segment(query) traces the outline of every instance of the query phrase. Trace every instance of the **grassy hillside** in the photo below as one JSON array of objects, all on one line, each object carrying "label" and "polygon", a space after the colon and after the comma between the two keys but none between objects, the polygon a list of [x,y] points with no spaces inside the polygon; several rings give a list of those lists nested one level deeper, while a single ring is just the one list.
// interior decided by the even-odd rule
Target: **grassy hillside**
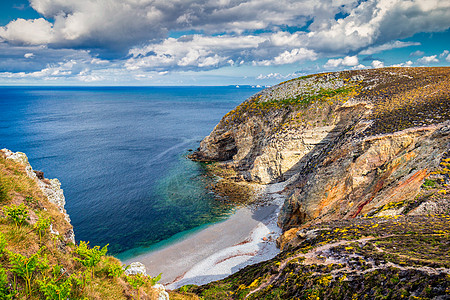
[{"label": "grassy hillside", "polygon": [[56,206],[48,201],[35,181],[27,176],[25,166],[4,157],[0,151],[0,299],[139,299],[154,299],[158,293],[152,287],[154,280],[146,276],[128,276],[124,275],[120,261],[106,254],[107,248],[91,247],[86,243],[82,242],[78,245],[66,241],[62,234],[72,227]]}]

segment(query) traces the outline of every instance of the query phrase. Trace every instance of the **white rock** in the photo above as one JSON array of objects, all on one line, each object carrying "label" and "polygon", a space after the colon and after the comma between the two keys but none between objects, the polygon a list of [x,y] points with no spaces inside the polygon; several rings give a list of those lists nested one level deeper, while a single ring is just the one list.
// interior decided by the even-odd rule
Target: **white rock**
[{"label": "white rock", "polygon": [[125,271],[124,273],[127,275],[133,275],[140,274],[147,275],[147,273],[145,265],[140,262],[132,262]]}]

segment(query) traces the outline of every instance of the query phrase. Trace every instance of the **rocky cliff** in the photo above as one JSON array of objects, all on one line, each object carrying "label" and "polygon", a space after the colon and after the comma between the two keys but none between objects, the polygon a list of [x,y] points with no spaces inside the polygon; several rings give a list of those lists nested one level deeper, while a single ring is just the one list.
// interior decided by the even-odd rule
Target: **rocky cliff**
[{"label": "rocky cliff", "polygon": [[285,82],[252,96],[223,118],[210,135],[203,140],[192,158],[203,161],[220,161],[214,166],[235,171],[229,180],[266,183],[290,180],[283,193],[287,197],[278,220],[285,233],[277,240],[282,252],[273,259],[244,269],[223,280],[206,285],[186,287],[184,291],[209,299],[450,299],[450,115],[450,68],[385,68],[312,75]]},{"label": "rocky cliff", "polygon": [[379,208],[391,203],[401,203],[405,205],[415,199],[424,180],[438,167],[449,148],[450,121],[450,68],[387,68],[379,69],[319,74],[297,78],[264,90],[248,99],[224,117],[208,137],[202,141],[199,148],[192,156],[195,160],[210,161],[221,161],[229,168],[233,168],[238,174],[236,180],[264,183],[279,182],[294,177],[293,182],[285,192],[288,196],[279,219],[280,226],[287,229],[312,221],[316,222],[337,219],[348,219],[368,214],[373,216]]},{"label": "rocky cliff", "polygon": [[73,228],[65,208],[65,198],[59,179],[46,179],[42,171],[34,171],[23,152],[13,152],[4,148],[0,152],[0,299],[127,299],[136,298],[168,300],[170,295],[165,291],[165,287],[146,274],[145,266],[139,263],[133,263],[125,269],[121,262],[113,257],[106,255],[107,247],[91,246],[83,242],[76,246]]}]

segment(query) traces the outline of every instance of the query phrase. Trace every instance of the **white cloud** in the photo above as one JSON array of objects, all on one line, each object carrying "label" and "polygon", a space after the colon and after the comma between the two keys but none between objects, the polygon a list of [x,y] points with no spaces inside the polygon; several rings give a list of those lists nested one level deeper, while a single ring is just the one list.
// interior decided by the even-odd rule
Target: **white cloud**
[{"label": "white cloud", "polygon": [[54,39],[54,34],[53,25],[45,19],[41,18],[33,20],[27,20],[19,18],[19,19],[12,21],[5,26],[0,28],[0,38],[10,42],[11,43],[31,45],[47,44],[52,42]]},{"label": "white cloud", "polygon": [[392,67],[410,67],[414,64],[413,63],[412,61],[408,61],[403,63],[398,64],[394,64],[390,66]]},{"label": "white cloud", "polygon": [[34,54],[32,53],[26,53],[25,52],[24,57],[28,59],[29,58],[35,57],[34,56]]},{"label": "white cloud", "polygon": [[356,55],[354,56],[347,56],[343,58],[333,59],[329,59],[325,65],[323,66],[326,68],[336,68],[344,66],[357,66],[359,63],[358,57]]},{"label": "white cloud", "polygon": [[437,60],[437,55],[434,55],[430,56],[425,56],[417,60],[420,63],[424,64],[435,63],[439,62],[438,58]]},{"label": "white cloud", "polygon": [[370,47],[360,52],[359,54],[364,55],[370,55],[384,51],[398,48],[402,48],[412,46],[416,46],[421,45],[420,43],[416,42],[404,42],[396,40],[396,41],[389,42],[381,45]]},{"label": "white cloud", "polygon": [[[356,55],[370,55],[392,49],[420,45],[414,41],[400,41],[419,32],[434,32],[446,30],[450,27],[450,2],[434,0],[325,0],[321,1],[303,0],[200,0],[194,1],[174,0],[29,0],[30,5],[43,17],[29,20],[17,19],[0,28],[0,47],[30,47],[34,45],[44,45],[51,53],[72,51],[81,53],[68,57],[63,56],[46,58],[33,49],[20,51],[21,62],[14,64],[9,60],[0,59],[0,69],[7,64],[7,71],[16,72],[26,70],[25,75],[44,70],[48,66],[56,66],[60,61],[79,60],[79,56],[89,56],[92,61],[83,60],[82,64],[92,69],[113,68],[126,68],[126,72],[152,72],[206,70],[228,66],[238,67],[247,64],[266,66],[294,64],[330,57],[343,57],[329,60],[324,67],[331,68],[347,67],[358,68],[367,68],[360,64]],[[23,54],[35,53],[35,59],[24,59]],[[88,80],[108,76],[96,74],[100,77],[82,77]],[[439,58],[448,60],[448,53]],[[196,33],[178,37],[185,32]],[[292,28],[303,28],[293,33]],[[43,61],[37,66],[38,58]],[[78,76],[79,70],[71,75]]]},{"label": "white cloud", "polygon": [[384,67],[384,63],[381,61],[377,60],[373,60],[371,64],[372,67],[375,68],[382,68]]},{"label": "white cloud", "polygon": [[410,52],[410,56],[422,56],[426,53],[425,52],[418,50],[415,51],[411,53]]},{"label": "white cloud", "polygon": [[304,60],[312,60],[312,61],[317,59],[317,54],[312,50],[302,48],[298,49],[294,49],[290,51],[287,51],[287,50],[270,60],[256,61],[255,60],[255,64],[260,65],[268,66],[273,65],[278,65],[289,64]]},{"label": "white cloud", "polygon": [[450,52],[448,50],[444,50],[439,56],[439,58],[444,58],[444,57],[449,55]]},{"label": "white cloud", "polygon": [[[348,0],[344,1],[326,0],[322,1],[294,0],[262,1],[258,0],[236,1],[223,1],[203,0],[195,1],[173,0],[107,0],[103,1],[81,0],[30,0],[31,6],[46,19],[28,20],[18,19],[1,28],[0,37],[9,42],[28,44],[48,44],[107,48],[111,50],[127,50],[133,46],[163,38],[170,32],[193,30],[203,31],[205,35],[223,33],[246,36],[245,32],[261,29],[278,33],[272,36],[271,44],[277,47],[286,46],[285,51],[304,48],[320,52],[331,52],[343,54],[364,49],[362,53],[374,53],[394,48],[404,47],[419,44],[412,42],[402,42],[397,40],[421,32],[445,30],[450,26],[449,14],[450,8],[448,1],[398,0],[370,0],[366,1]],[[280,26],[289,26],[302,27],[309,21],[313,21],[308,31],[294,33],[280,32]],[[338,13],[346,14],[346,18],[334,19]]]},{"label": "white cloud", "polygon": [[283,75],[277,72],[275,73],[270,73],[265,75],[261,74],[260,74],[255,78],[259,80],[270,79],[274,79],[281,80],[285,79],[294,78],[304,75],[304,74],[294,72],[286,75]]}]

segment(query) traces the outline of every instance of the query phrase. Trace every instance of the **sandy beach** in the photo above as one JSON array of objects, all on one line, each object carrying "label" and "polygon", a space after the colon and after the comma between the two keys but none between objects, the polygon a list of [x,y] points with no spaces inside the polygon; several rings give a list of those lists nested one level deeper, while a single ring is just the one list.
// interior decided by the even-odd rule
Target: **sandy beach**
[{"label": "sandy beach", "polygon": [[175,289],[186,284],[195,284],[199,285],[224,278],[248,265],[254,264],[272,258],[280,252],[276,247],[275,241],[282,231],[276,224],[278,216],[284,197],[278,194],[284,187],[286,183],[279,183],[265,186],[262,191],[269,200],[267,205],[254,208],[243,207],[239,209],[225,221],[214,224],[184,239],[159,250],[142,254],[131,259],[123,261],[127,264],[138,261],[144,264],[149,275],[155,276],[162,272],[161,283],[166,284],[168,289]]}]

